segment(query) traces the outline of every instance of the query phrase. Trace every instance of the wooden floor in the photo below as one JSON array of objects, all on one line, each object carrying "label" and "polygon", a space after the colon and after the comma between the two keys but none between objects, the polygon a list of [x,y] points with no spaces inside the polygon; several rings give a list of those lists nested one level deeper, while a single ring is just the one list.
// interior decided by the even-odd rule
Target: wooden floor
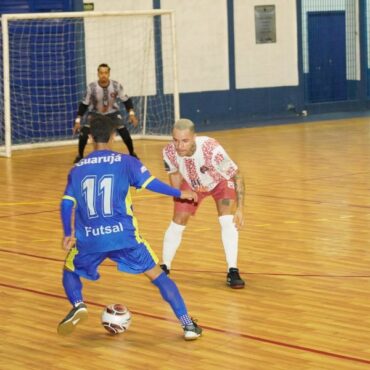
[{"label": "wooden floor", "polygon": [[[171,274],[181,290],[189,310],[204,328],[204,336],[196,342],[183,342],[181,330],[169,307],[163,302],[154,286],[143,277],[118,273],[111,262],[105,263],[100,270],[102,277],[98,282],[84,282],[84,293],[90,313],[88,322],[80,325],[71,337],[58,337],[55,327],[70,309],[61,284],[61,273],[64,254],[60,247],[61,233],[58,206],[76,148],[66,147],[14,152],[12,159],[0,158],[0,368],[6,370],[53,369],[152,369],[174,370],[178,369],[325,370],[352,370],[370,368],[370,121],[363,119],[346,120],[223,131],[209,134],[221,142],[244,173],[247,188],[246,225],[240,234],[239,267],[248,284],[244,290],[232,291],[225,284],[225,261],[220,239],[218,222],[212,200],[206,200],[187,228]],[[172,199],[147,191],[134,194],[134,203],[142,235],[148,239],[156,253],[160,256],[162,236],[172,216]],[[133,312],[133,322],[127,333],[114,337],[109,336],[100,325],[100,314],[103,306],[110,303],[124,303]],[[140,141],[135,143],[139,156],[154,175],[163,180],[168,180],[162,167],[161,150],[165,142]],[[116,150],[124,150],[123,143],[116,142]]]}]

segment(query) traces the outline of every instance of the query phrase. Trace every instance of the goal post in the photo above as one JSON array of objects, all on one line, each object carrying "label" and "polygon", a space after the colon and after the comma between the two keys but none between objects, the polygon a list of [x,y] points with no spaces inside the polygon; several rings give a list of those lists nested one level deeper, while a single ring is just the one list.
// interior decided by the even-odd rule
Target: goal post
[{"label": "goal post", "polygon": [[135,128],[128,124],[127,112],[122,104],[121,110],[133,138],[167,139],[170,135],[173,122],[178,119],[180,110],[177,77],[175,23],[173,10],[149,10],[148,11],[92,12],[5,14],[1,16],[0,58],[0,156],[10,156],[13,150],[39,147],[64,145],[77,142],[72,136],[72,128],[78,106],[89,83],[97,80],[97,66],[103,62],[111,66],[111,79],[121,83],[126,93],[132,98],[139,125]]}]

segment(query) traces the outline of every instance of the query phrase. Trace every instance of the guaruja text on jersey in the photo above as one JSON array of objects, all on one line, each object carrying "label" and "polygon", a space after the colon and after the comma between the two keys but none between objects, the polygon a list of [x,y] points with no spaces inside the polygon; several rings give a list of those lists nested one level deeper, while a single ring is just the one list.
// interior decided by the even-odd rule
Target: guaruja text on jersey
[{"label": "guaruja text on jersey", "polygon": [[78,163],[75,164],[75,166],[82,166],[88,164],[96,164],[105,163],[112,164],[115,162],[121,162],[122,158],[121,154],[117,154],[113,153],[113,154],[106,156],[105,156],[86,158],[81,159]]}]

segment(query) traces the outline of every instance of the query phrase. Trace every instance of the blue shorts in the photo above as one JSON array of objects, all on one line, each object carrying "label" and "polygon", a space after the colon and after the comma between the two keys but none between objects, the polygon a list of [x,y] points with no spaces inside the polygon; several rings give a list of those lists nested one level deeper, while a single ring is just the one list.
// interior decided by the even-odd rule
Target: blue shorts
[{"label": "blue shorts", "polygon": [[98,280],[100,276],[97,270],[101,263],[107,258],[108,258],[115,262],[119,271],[135,274],[142,273],[151,269],[158,263],[158,259],[155,253],[147,243],[139,243],[135,248],[125,248],[118,250],[86,254],[80,254],[76,246],[75,246],[70,250],[66,258],[64,268],[74,272],[80,276],[90,280]]}]

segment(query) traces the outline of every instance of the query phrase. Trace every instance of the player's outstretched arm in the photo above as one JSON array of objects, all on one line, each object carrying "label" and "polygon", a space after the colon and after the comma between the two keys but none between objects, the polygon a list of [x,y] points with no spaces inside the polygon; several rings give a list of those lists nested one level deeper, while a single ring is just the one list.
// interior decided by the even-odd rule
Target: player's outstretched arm
[{"label": "player's outstretched arm", "polygon": [[153,177],[151,177],[142,187],[152,191],[155,192],[166,195],[172,196],[178,198],[192,200],[197,200],[197,195],[195,192],[189,191],[180,191],[180,190],[169,185]]}]

